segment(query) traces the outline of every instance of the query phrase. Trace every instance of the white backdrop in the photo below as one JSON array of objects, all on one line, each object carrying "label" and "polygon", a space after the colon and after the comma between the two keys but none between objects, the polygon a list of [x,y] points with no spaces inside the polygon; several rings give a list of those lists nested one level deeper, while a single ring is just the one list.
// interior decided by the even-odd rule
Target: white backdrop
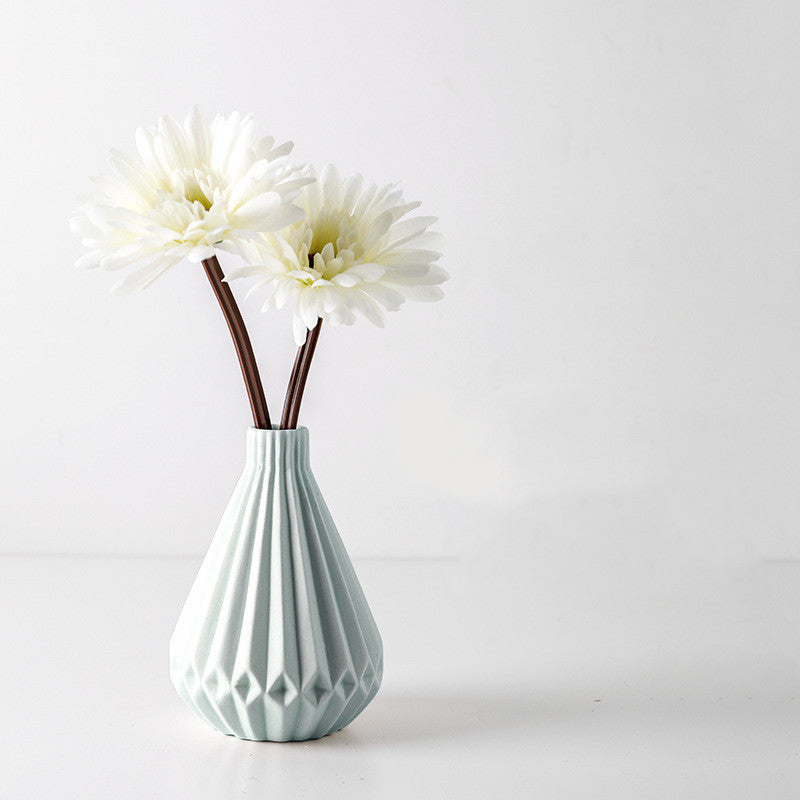
[{"label": "white backdrop", "polygon": [[[80,248],[66,226],[77,195],[91,191],[87,176],[105,172],[109,147],[132,150],[134,127],[200,103],[207,114],[254,111],[264,132],[295,141],[295,159],[335,164],[381,183],[401,177],[409,199],[420,199],[449,241],[442,264],[453,276],[439,305],[406,305],[383,332],[368,325],[323,331],[301,418],[311,430],[312,466],[354,556],[448,556],[485,546],[528,554],[551,545],[590,554],[611,550],[655,563],[664,555],[715,560],[798,557],[798,364],[800,111],[797,100],[799,4],[791,2],[465,2],[158,2],[98,4],[68,0],[30,5],[13,0],[2,9],[3,262],[0,445],[1,550],[10,552],[202,554],[242,466],[248,406],[227,330],[199,266],[184,264],[132,299],[107,294],[117,276],[73,270]],[[288,314],[261,315],[256,302],[242,302],[275,416],[294,355]]]}]

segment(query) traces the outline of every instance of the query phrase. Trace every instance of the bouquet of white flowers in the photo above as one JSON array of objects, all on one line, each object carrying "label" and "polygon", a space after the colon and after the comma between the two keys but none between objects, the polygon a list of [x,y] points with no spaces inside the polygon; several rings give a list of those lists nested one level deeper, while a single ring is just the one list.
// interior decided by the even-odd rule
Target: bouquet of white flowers
[{"label": "bouquet of white flowers", "polygon": [[[136,133],[138,160],[113,149],[111,155],[112,174],[95,180],[102,193],[85,201],[76,211],[70,224],[89,251],[76,262],[82,267],[133,268],[114,289],[120,292],[140,290],[183,260],[202,264],[226,319],[242,369],[256,428],[272,428],[272,424],[251,343],[228,281],[237,278],[258,277],[250,292],[265,291],[263,309],[279,309],[292,299],[294,337],[299,348],[286,393],[280,429],[295,429],[308,373],[323,320],[332,325],[351,325],[359,315],[383,327],[386,311],[395,311],[407,300],[433,301],[442,298],[440,286],[449,276],[437,265],[441,236],[430,229],[436,218],[410,215],[420,204],[406,201],[397,185],[366,185],[359,174],[343,180],[333,165],[318,170],[285,163],[293,144],[276,145],[272,137],[258,138],[253,115],[216,116],[210,126],[195,107],[182,124],[167,115],[153,128],[140,128]],[[248,264],[225,275],[216,256],[219,249],[239,256]]]}]

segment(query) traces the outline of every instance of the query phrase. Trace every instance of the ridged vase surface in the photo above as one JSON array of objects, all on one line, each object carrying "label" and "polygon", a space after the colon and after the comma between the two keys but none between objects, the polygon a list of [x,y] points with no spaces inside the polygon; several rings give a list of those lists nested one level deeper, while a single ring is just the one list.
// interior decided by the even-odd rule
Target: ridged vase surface
[{"label": "ridged vase surface", "polygon": [[177,692],[194,713],[220,732],[247,740],[292,741],[318,738],[343,728],[358,716],[379,690],[383,668],[383,651],[380,635],[351,562],[309,467],[308,431],[248,429],[246,465],[184,605],[170,643],[170,675]]}]

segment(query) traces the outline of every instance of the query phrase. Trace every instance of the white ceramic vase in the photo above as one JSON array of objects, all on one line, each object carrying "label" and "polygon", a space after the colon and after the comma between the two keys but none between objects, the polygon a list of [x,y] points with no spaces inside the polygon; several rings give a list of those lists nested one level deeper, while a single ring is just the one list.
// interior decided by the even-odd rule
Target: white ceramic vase
[{"label": "white ceramic vase", "polygon": [[187,706],[218,731],[244,739],[268,741],[294,741],[320,738],[349,724],[377,694],[383,674],[382,640],[352,565],[310,469],[307,430],[248,429],[246,465],[183,608],[170,643],[170,673],[173,684]]}]

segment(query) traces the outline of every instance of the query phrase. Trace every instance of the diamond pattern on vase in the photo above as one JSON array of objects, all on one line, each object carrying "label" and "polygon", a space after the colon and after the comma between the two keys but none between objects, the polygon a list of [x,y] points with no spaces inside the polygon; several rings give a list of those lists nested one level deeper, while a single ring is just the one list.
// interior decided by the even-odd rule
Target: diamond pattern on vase
[{"label": "diamond pattern on vase", "polygon": [[311,703],[318,707],[331,693],[331,687],[323,682],[318,674],[312,682],[303,689],[304,694]]},{"label": "diamond pattern on vase", "polygon": [[283,673],[276,680],[268,691],[268,695],[282,706],[288,706],[294,700],[297,695],[296,687],[293,684]]},{"label": "diamond pattern on vase", "polygon": [[383,657],[381,638],[354,570],[308,464],[308,430],[266,430],[248,430],[246,465],[181,613],[170,643],[170,675],[179,695],[192,711],[220,732],[246,739],[280,741],[317,738],[342,728],[356,718],[376,694],[382,677]]},{"label": "diamond pattern on vase", "polygon": [[337,687],[344,698],[349,700],[356,687],[356,681],[351,673],[347,672],[342,677]]},{"label": "diamond pattern on vase", "polygon": [[249,705],[263,695],[263,689],[251,671],[247,671],[233,681],[233,689],[239,696],[244,701],[245,705]]}]

